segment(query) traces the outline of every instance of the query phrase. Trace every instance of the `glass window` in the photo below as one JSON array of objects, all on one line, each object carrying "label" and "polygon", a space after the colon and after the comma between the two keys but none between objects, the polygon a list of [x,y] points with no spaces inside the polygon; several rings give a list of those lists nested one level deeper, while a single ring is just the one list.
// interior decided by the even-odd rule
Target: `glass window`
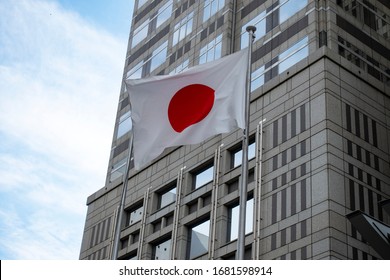
[{"label": "glass window", "polygon": [[143,213],[143,206],[141,206],[133,210],[131,210],[126,212],[126,226],[130,226],[140,221],[141,221]]},{"label": "glass window", "polygon": [[173,187],[166,191],[161,193],[159,197],[159,208],[162,208],[176,201],[176,185]]},{"label": "glass window", "polygon": [[[251,77],[251,92],[252,92],[261,86],[265,83],[265,75],[273,73],[273,71],[277,71],[277,73],[281,73],[292,66],[297,63],[301,60],[308,56],[309,51],[308,44],[308,38],[306,37],[298,42],[275,58],[276,62],[271,65],[271,62],[265,63],[268,65],[266,70],[264,64],[252,72]],[[275,76],[268,75],[268,80]]]},{"label": "glass window", "polygon": [[125,172],[127,158],[125,158],[120,161],[114,164],[112,167],[110,178],[110,182],[111,182],[117,179],[122,176]]},{"label": "glass window", "polygon": [[218,11],[223,8],[224,4],[225,4],[225,0],[206,0],[203,12],[203,22],[204,22],[210,18],[212,16]]},{"label": "glass window", "polygon": [[199,64],[201,64],[215,60],[219,58],[221,58],[222,52],[222,35],[219,35],[218,37],[214,39],[206,45],[200,50],[200,53]]},{"label": "glass window", "polygon": [[285,51],[279,55],[279,73],[281,73],[295,64],[304,58],[308,56],[308,39],[306,36],[305,38],[295,44],[287,50]]},{"label": "glass window", "polygon": [[213,165],[205,169],[198,173],[196,173],[192,176],[194,176],[194,189],[200,188],[213,180],[214,167]]},{"label": "glass window", "polygon": [[144,61],[141,61],[134,67],[129,71],[127,73],[126,78],[129,79],[138,79],[142,78],[142,68],[144,64]]},{"label": "glass window", "polygon": [[133,34],[132,41],[132,47],[136,46],[140,42],[147,37],[148,33],[148,28],[150,20],[148,18],[148,20],[135,29]]},{"label": "glass window", "polygon": [[285,21],[289,18],[307,5],[307,0],[290,0],[282,4],[279,10],[279,18],[280,18],[279,22],[281,23]]},{"label": "glass window", "polygon": [[157,28],[167,21],[171,16],[172,14],[172,2],[173,2],[172,0],[168,2],[163,6],[159,9],[157,16],[157,24],[156,28]]},{"label": "glass window", "polygon": [[188,69],[189,65],[189,59],[186,60],[175,68],[176,69],[174,69],[169,73],[172,74],[179,73],[187,69]]},{"label": "glass window", "polygon": [[[229,232],[228,241],[232,241],[238,238],[239,213],[239,205],[236,206],[229,209],[229,221],[230,221],[229,225],[228,234]],[[246,217],[245,230],[245,234],[248,234],[253,231],[253,198],[249,200],[248,200],[246,204]]]},{"label": "glass window", "polygon": [[252,92],[264,84],[264,79],[265,65],[259,67],[259,68],[252,72],[251,77],[251,92]]},{"label": "glass window", "polygon": [[157,14],[153,17],[149,18],[138,27],[135,29],[133,34],[131,47],[133,47],[140,43],[143,40],[149,35],[149,32],[151,32],[155,30],[164,23],[171,17],[172,13],[172,0],[171,0],[159,9]]},{"label": "glass window", "polygon": [[208,252],[209,235],[210,225],[210,221],[208,220],[196,226],[191,228],[190,233],[190,240],[189,255],[188,253],[189,259],[194,259],[192,258],[198,257]]},{"label": "glass window", "polygon": [[159,47],[155,50],[153,52],[152,57],[150,61],[151,65],[150,68],[150,72],[154,71],[157,68],[165,62],[167,57],[167,49],[168,43],[167,41],[164,43]]},{"label": "glass window", "polygon": [[159,260],[168,260],[172,257],[170,255],[171,239],[170,239],[158,244],[153,247],[153,255],[152,259]]},{"label": "glass window", "polygon": [[264,36],[266,32],[266,12],[264,11],[258,15],[253,19],[246,24],[243,25],[241,33],[241,49],[242,49],[248,46],[249,38],[248,32],[246,31],[246,27],[251,25],[256,27],[257,29],[255,33],[255,41]]},{"label": "glass window", "polygon": [[130,111],[128,111],[120,117],[117,133],[117,138],[119,138],[124,135],[131,130],[132,124],[132,122],[130,116]]},{"label": "glass window", "polygon": [[361,4],[361,1],[351,0],[340,0],[336,2],[340,6],[348,13],[356,18],[361,22],[367,25],[374,30],[379,34],[388,40],[390,37],[390,26],[389,15],[385,11],[381,10],[380,6],[375,6],[367,1],[365,0]]},{"label": "glass window", "polygon": [[[239,150],[234,152],[232,156],[232,162],[233,168],[234,168],[241,165],[242,163],[242,149]],[[256,150],[255,152],[256,148],[255,141],[248,146],[248,160],[250,160],[254,158],[255,156]]]},{"label": "glass window", "polygon": [[377,79],[389,84],[390,80],[390,72],[388,68],[383,64],[374,59],[358,48],[349,42],[342,38],[338,36],[339,48],[339,54],[353,63],[357,66],[366,71],[371,75]]},{"label": "glass window", "polygon": [[193,12],[192,12],[189,14],[179,22],[175,25],[175,30],[174,30],[172,46],[176,45],[177,43],[183,39],[189,34],[192,32],[193,24]]},{"label": "glass window", "polygon": [[[246,24],[243,25],[241,32],[241,49],[242,49],[248,46],[249,38],[248,34],[246,31],[246,26],[252,25],[256,27],[257,29],[255,33],[255,42],[266,34],[266,17],[270,15],[275,10],[272,10],[267,13],[264,11],[258,15]],[[307,5],[307,0],[287,0],[282,2],[279,9],[279,22],[282,23]]]},{"label": "glass window", "polygon": [[139,8],[145,4],[146,4],[148,0],[138,0],[138,8]]}]

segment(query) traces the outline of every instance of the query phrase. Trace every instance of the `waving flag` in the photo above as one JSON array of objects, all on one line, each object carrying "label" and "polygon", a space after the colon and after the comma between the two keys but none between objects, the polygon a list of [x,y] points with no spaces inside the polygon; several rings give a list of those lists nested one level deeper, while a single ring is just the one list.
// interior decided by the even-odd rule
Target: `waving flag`
[{"label": "waving flag", "polygon": [[193,67],[179,74],[158,76],[143,79],[125,80],[130,97],[134,138],[133,142],[134,164],[137,170],[149,163],[163,152],[165,148],[175,146],[199,143],[217,134],[230,132],[238,128],[245,128],[244,108],[245,104],[245,89],[248,55],[249,50],[245,49],[215,61]]}]

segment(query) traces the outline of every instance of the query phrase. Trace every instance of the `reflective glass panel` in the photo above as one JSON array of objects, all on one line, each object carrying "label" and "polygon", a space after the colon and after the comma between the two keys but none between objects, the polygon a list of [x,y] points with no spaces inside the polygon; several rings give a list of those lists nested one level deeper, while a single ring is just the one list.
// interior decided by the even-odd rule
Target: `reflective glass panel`
[{"label": "reflective glass panel", "polygon": [[157,24],[156,28],[158,28],[160,26],[170,18],[172,14],[172,0],[168,2],[163,6],[159,9],[157,17]]},{"label": "reflective glass panel", "polygon": [[281,54],[279,56],[279,73],[281,73],[289,68],[301,60],[308,56],[308,39],[306,36],[305,38],[295,44],[287,50]]},{"label": "reflective glass panel", "polygon": [[307,5],[307,0],[290,0],[282,4],[282,5],[279,10],[280,19],[280,23],[284,22],[285,21],[289,18]]},{"label": "reflective glass panel", "polygon": [[119,138],[131,130],[132,124],[131,118],[130,116],[130,112],[126,112],[122,117],[121,115],[119,126],[118,124],[117,138]]},{"label": "reflective glass panel", "polygon": [[[237,167],[237,166],[241,165],[242,161],[242,149],[234,153],[233,162],[233,167]],[[255,156],[255,151],[256,147],[255,143],[253,143],[248,146],[248,160],[250,160],[254,158]]]},{"label": "reflective glass panel", "polygon": [[[230,218],[231,216],[230,228],[229,233],[230,231],[229,241],[232,241],[238,238],[239,213],[239,207],[238,205],[230,209]],[[253,231],[253,199],[251,199],[247,201],[246,206],[246,217],[245,230],[245,234],[247,234]]]},{"label": "reflective glass panel", "polygon": [[149,18],[138,27],[135,30],[133,34],[131,47],[135,46],[148,36],[149,28],[150,30],[149,25],[153,25],[154,22],[157,25],[150,28],[154,30],[156,29],[164,23],[171,17],[172,13],[172,0],[171,0],[159,9],[158,13],[154,16],[150,18]]},{"label": "reflective glass panel", "polygon": [[223,8],[224,4],[225,4],[225,0],[205,0],[204,3],[203,18],[203,22],[207,20],[212,16],[218,11]]},{"label": "reflective glass panel", "polygon": [[249,38],[248,32],[246,31],[246,27],[251,25],[256,27],[255,37],[255,41],[264,36],[266,32],[266,12],[264,11],[258,15],[242,27],[241,36],[241,49],[242,49],[248,46]]},{"label": "reflective glass panel", "polygon": [[252,76],[251,85],[251,92],[252,92],[264,84],[264,73],[265,69],[264,65],[252,72],[251,78]]},{"label": "reflective glass panel", "polygon": [[175,25],[175,31],[174,31],[172,44],[173,46],[183,39],[189,34],[192,32],[193,20],[193,12],[192,12]]},{"label": "reflective glass panel", "polygon": [[153,56],[151,59],[151,65],[150,72],[151,72],[164,63],[167,57],[167,48],[168,42],[165,42],[158,48],[154,51],[153,52]]},{"label": "reflective glass panel", "polygon": [[190,239],[191,245],[190,243],[189,259],[192,259],[208,252],[209,233],[210,225],[210,221],[208,220],[192,228],[190,234]]},{"label": "reflective glass panel", "polygon": [[170,74],[179,73],[188,68],[189,64],[189,59],[185,60],[182,64],[179,65],[174,69],[170,72]]},{"label": "reflective glass panel", "polygon": [[210,166],[210,167],[203,171],[197,174],[195,174],[195,189],[196,189],[212,181],[213,180],[213,176],[214,166]]},{"label": "reflective glass panel", "polygon": [[214,39],[206,45],[200,50],[200,53],[199,64],[201,64],[215,60],[221,57],[222,53],[222,44],[221,39],[222,41],[222,35],[221,35]]},{"label": "reflective glass panel", "polygon": [[148,36],[148,28],[150,21],[150,19],[147,19],[147,20],[134,30],[132,40],[132,47],[136,46],[139,43]]},{"label": "reflective glass panel", "polygon": [[148,0],[139,0],[138,3],[138,8],[139,8],[145,4],[145,2],[146,4]]},{"label": "reflective glass panel", "polygon": [[129,71],[127,73],[127,78],[130,79],[138,79],[142,77],[142,66],[144,65],[144,61],[142,61],[139,63]]},{"label": "reflective glass panel", "polygon": [[176,187],[174,187],[174,188],[161,194],[160,199],[160,208],[162,208],[176,201]]},{"label": "reflective glass panel", "polygon": [[125,158],[123,159],[112,166],[112,172],[111,170],[110,180],[111,182],[122,176],[124,174],[126,166],[126,162],[127,158]]}]

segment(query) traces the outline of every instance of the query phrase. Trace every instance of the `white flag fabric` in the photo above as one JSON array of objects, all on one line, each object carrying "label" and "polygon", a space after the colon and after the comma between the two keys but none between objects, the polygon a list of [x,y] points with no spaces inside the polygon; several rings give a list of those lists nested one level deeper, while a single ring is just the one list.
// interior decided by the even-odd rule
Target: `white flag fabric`
[{"label": "white flag fabric", "polygon": [[126,83],[130,98],[134,138],[133,143],[134,165],[137,170],[149,163],[163,152],[164,148],[199,143],[217,134],[230,132],[238,128],[245,129],[245,88],[248,57],[248,50],[245,49],[211,62],[193,67],[178,74],[157,76],[141,79],[127,79]]}]

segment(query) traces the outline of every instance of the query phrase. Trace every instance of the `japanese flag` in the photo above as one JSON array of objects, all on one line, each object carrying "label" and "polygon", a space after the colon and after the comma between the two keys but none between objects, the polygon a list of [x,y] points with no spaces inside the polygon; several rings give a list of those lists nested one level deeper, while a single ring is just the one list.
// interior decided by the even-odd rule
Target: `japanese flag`
[{"label": "japanese flag", "polygon": [[143,79],[127,79],[126,83],[130,98],[134,138],[133,143],[134,163],[136,171],[149,163],[163,152],[165,148],[175,146],[199,143],[217,134],[230,132],[238,128],[244,129],[245,125],[244,109],[245,105],[245,88],[248,57],[248,50],[245,49],[215,61],[196,66],[178,74],[172,75],[155,76]]}]

